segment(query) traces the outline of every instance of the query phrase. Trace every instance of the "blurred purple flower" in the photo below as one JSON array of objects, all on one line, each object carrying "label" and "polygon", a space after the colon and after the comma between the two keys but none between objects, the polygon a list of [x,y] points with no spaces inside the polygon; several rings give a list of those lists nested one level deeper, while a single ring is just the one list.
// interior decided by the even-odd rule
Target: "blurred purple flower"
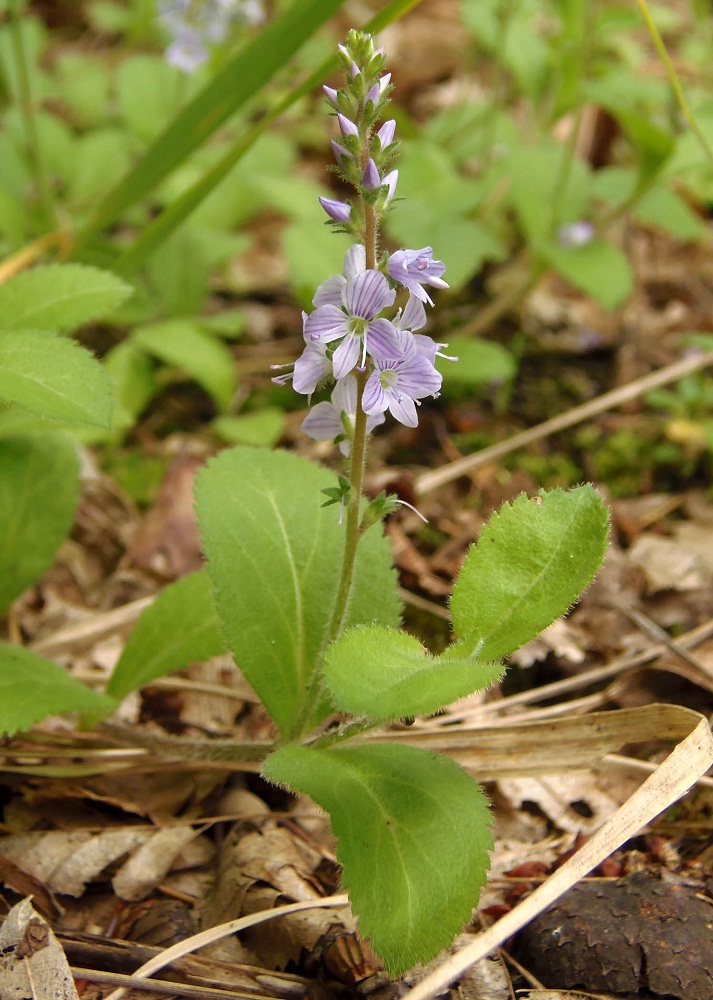
[{"label": "blurred purple flower", "polygon": [[387,264],[387,271],[393,279],[405,287],[414,295],[433,306],[433,301],[422,286],[426,284],[441,289],[450,287],[441,277],[445,270],[445,265],[440,261],[435,260],[431,257],[432,247],[426,247],[420,250],[400,250],[391,255]]}]

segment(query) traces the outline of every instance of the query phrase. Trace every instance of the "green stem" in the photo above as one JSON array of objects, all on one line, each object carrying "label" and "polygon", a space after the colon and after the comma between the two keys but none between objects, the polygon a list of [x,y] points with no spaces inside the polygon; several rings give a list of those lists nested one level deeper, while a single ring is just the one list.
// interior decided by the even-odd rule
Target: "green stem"
[{"label": "green stem", "polygon": [[45,218],[46,227],[52,229],[57,228],[57,219],[49,181],[43,160],[41,147],[34,117],[25,45],[21,23],[21,8],[19,0],[9,0],[9,28],[17,76],[18,98],[24,128],[27,159],[36,181]]},{"label": "green stem", "polygon": [[661,36],[645,0],[636,0],[654,45],[665,67],[670,84],[682,114],[687,123],[693,132],[710,162],[713,163],[713,150],[701,128],[686,98],[678,75]]}]

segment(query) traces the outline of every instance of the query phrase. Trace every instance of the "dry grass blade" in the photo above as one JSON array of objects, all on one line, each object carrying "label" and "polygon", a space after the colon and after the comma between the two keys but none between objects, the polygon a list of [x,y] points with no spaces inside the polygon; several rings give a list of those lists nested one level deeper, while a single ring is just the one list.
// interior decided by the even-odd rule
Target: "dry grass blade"
[{"label": "dry grass blade", "polygon": [[[175,960],[223,938],[268,920],[304,910],[321,907],[333,907],[348,906],[348,895],[342,894],[319,900],[289,904],[239,918],[206,930],[174,945],[146,963],[134,973],[134,978],[146,978]],[[107,1000],[120,1000],[126,994],[123,987],[111,993]]]},{"label": "dry grass blade", "polygon": [[421,495],[469,473],[480,466],[496,460],[513,451],[576,425],[601,413],[630,401],[654,389],[678,380],[691,373],[713,364],[713,352],[707,351],[681,360],[622,386],[514,436],[507,440],[455,461],[441,468],[425,473],[416,480],[415,487],[417,495]]},{"label": "dry grass blade", "polygon": [[442,992],[468,968],[496,948],[566,892],[628,839],[683,795],[713,764],[713,735],[706,719],[699,716],[700,721],[659,767],[581,849],[520,904],[427,976],[405,996],[410,1000],[429,1000]]}]

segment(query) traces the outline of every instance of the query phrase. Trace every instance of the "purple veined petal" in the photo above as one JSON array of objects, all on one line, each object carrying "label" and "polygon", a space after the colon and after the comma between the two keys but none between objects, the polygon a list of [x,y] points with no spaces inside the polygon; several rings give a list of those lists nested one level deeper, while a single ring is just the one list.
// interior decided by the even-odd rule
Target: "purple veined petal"
[{"label": "purple veined petal", "polygon": [[395,194],[398,177],[398,170],[393,170],[384,177],[382,181],[382,186],[386,186],[388,189],[386,198],[384,202],[384,208],[389,204]]},{"label": "purple veined petal", "polygon": [[426,325],[427,319],[425,309],[421,300],[416,296],[411,293],[406,305],[394,321],[394,325],[403,330],[417,330]]},{"label": "purple veined petal", "polygon": [[319,197],[319,203],[330,218],[339,223],[346,223],[350,221],[351,213],[351,207],[348,203],[322,197]]},{"label": "purple veined petal", "polygon": [[349,119],[341,113],[337,113],[337,118],[343,138],[347,138],[349,136],[358,136],[359,134],[357,126]]},{"label": "purple veined petal", "polygon": [[342,300],[347,313],[351,316],[369,320],[375,318],[383,309],[392,305],[395,298],[395,291],[390,288],[384,275],[374,270],[367,270],[348,280],[343,292]]},{"label": "purple veined petal", "polygon": [[396,123],[394,119],[392,119],[385,122],[377,132],[375,137],[379,139],[382,151],[384,149],[392,143],[394,139]]},{"label": "purple veined petal", "polygon": [[328,304],[340,308],[342,299],[342,293],[346,280],[342,275],[332,275],[319,285],[312,300],[313,306],[318,307]]},{"label": "purple veined petal", "polygon": [[345,254],[343,269],[342,273],[345,279],[349,279],[366,270],[366,254],[364,244],[358,243],[351,246]]},{"label": "purple veined petal", "polygon": [[342,379],[352,371],[359,361],[361,342],[361,338],[353,334],[348,334],[336,349],[332,358],[333,372],[335,379]]},{"label": "purple veined petal", "polygon": [[379,426],[385,422],[385,415],[383,411],[367,415],[367,433],[371,433],[375,427]]},{"label": "purple veined petal", "polygon": [[371,103],[375,106],[377,104],[381,93],[378,81],[372,86],[368,92],[365,97],[365,103]]},{"label": "purple veined petal", "polygon": [[320,306],[307,317],[304,326],[304,332],[305,340],[323,343],[328,343],[343,336],[349,332],[348,319],[340,309],[328,303]]},{"label": "purple veined petal", "polygon": [[319,384],[331,371],[331,363],[327,357],[324,346],[316,344],[308,344],[302,354],[294,364],[293,389],[302,394],[311,395],[316,389]]},{"label": "purple veined petal", "polygon": [[301,425],[303,432],[315,440],[322,441],[331,440],[344,432],[341,422],[339,410],[331,403],[324,401],[313,406]]},{"label": "purple veined petal", "polygon": [[380,96],[384,96],[383,95],[389,85],[391,78],[391,74],[390,72],[383,75],[379,80]]},{"label": "purple veined petal", "polygon": [[346,413],[352,421],[356,415],[357,397],[357,385],[356,380],[352,375],[348,375],[338,380],[332,393],[331,398],[332,403],[340,413]]},{"label": "purple veined petal", "polygon": [[366,334],[367,352],[373,359],[383,361],[401,358],[403,355],[404,347],[398,332],[391,322],[381,317],[370,322]]},{"label": "purple veined petal", "polygon": [[396,391],[392,391],[388,396],[388,408],[395,419],[406,426],[413,427],[418,426],[418,416],[415,401],[405,394],[399,395]]},{"label": "purple veined petal", "polygon": [[382,182],[375,163],[373,159],[369,158],[362,177],[362,186],[368,190],[375,190],[381,186]]},{"label": "purple veined petal", "polygon": [[386,395],[380,381],[379,372],[375,370],[369,377],[366,384],[362,398],[362,408],[367,415],[373,416],[384,411],[387,407],[387,402]]},{"label": "purple veined petal", "polygon": [[339,103],[338,95],[338,91],[335,89],[324,84],[322,88],[324,94],[326,98],[332,106],[336,109],[338,109]]}]

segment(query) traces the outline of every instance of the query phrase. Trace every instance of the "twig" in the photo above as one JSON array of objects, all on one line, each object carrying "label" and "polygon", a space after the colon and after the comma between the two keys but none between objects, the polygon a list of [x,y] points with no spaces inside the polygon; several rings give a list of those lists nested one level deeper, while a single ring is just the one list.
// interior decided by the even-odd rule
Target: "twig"
[{"label": "twig", "polygon": [[611,391],[499,443],[420,476],[415,483],[415,492],[420,495],[470,473],[476,468],[500,458],[511,452],[573,426],[610,409],[628,402],[653,389],[678,380],[713,363],[713,350],[687,357]]}]

